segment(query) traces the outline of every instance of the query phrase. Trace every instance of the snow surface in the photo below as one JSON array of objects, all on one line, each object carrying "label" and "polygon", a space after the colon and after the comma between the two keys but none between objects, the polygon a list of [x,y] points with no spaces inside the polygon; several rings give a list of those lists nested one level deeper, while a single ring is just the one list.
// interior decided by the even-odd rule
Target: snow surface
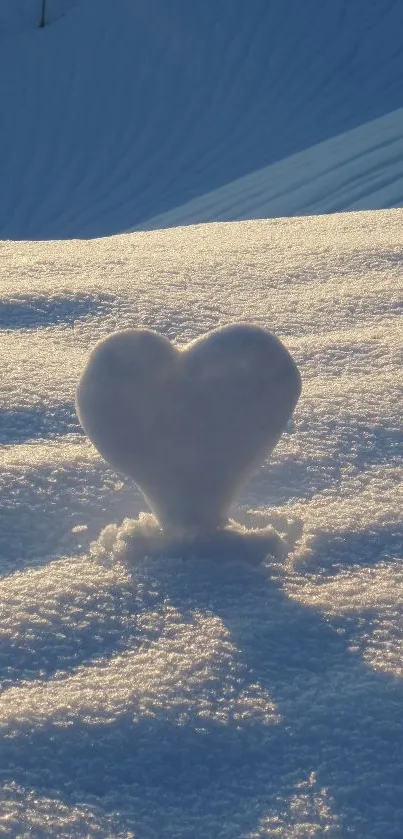
[{"label": "snow surface", "polygon": [[323,213],[331,211],[396,207],[403,204],[403,53],[401,47],[403,8],[402,0],[305,0],[198,0],[48,0],[49,26],[38,28],[40,0],[2,0],[0,11],[0,237],[14,239],[40,239],[103,236],[136,228],[148,229],[191,222]]},{"label": "snow surface", "polygon": [[[128,839],[255,839],[259,837],[401,839],[403,828],[402,508],[401,351],[403,210],[389,210],[304,218],[216,224],[132,234],[98,240],[1,243],[2,447],[0,535],[1,565],[1,657],[4,686],[0,706],[2,732],[0,832],[9,837],[124,837]],[[156,329],[181,345],[218,326],[241,319],[269,328],[284,342],[302,371],[303,391],[292,422],[271,457],[250,481],[231,513],[236,520],[260,527],[272,524],[289,542],[287,560],[275,556],[255,568],[232,555],[212,558],[144,557],[149,517],[132,522],[145,507],[135,486],[110,470],[83,435],[74,412],[74,391],[91,346],[114,329],[144,326]]]},{"label": "snow surface", "polygon": [[[2,370],[0,401],[0,654],[1,666],[0,835],[13,838],[214,839],[350,839],[401,839],[403,832],[403,673],[402,380],[403,211],[391,208],[403,203],[402,3],[398,0],[286,0],[202,0],[48,0],[48,26],[39,30],[40,0],[2,0],[0,7],[0,232],[0,244],[0,331]],[[212,329],[241,320],[267,327],[283,341],[302,371],[303,393],[291,423],[274,452],[245,487],[230,513],[237,522],[225,538],[195,546],[172,542],[168,553],[135,485],[107,467],[82,432],[74,408],[75,389],[91,348],[111,331],[141,326],[157,330],[181,346]],[[272,554],[260,567],[245,561],[260,554],[265,538]],[[311,218],[301,216],[347,210],[372,210]],[[260,529],[254,547],[247,527]]]}]

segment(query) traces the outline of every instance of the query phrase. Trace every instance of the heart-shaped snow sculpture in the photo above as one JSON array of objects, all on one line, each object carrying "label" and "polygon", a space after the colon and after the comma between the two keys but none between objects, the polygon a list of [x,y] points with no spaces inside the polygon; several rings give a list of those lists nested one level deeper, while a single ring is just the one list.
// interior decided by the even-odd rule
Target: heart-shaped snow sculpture
[{"label": "heart-shaped snow sculpture", "polygon": [[146,329],[130,329],[112,334],[98,344],[91,354],[78,386],[76,397],[77,412],[82,426],[100,453],[111,466],[134,479],[164,529],[183,529],[197,533],[206,533],[226,525],[229,508],[236,494],[249,475],[275,447],[299,398],[302,384],[297,366],[281,342],[265,329],[245,324],[235,324],[211,332],[181,349],[175,348],[168,339],[157,333]]}]

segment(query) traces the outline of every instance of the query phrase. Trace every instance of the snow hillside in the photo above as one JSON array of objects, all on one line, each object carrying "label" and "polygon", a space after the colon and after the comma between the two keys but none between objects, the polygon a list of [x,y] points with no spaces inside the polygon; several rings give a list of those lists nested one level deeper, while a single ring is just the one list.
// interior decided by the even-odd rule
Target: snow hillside
[{"label": "snow hillside", "polygon": [[[401,428],[402,210],[196,226],[84,241],[1,243],[1,351],[3,380],[0,409],[2,451],[0,531],[1,569],[1,787],[0,832],[6,837],[124,837],[128,839],[234,839],[332,837],[339,839],[400,839],[403,829],[402,612],[402,435]],[[132,520],[145,506],[134,486],[107,467],[81,432],[73,408],[75,386],[92,344],[116,328],[145,325],[182,344],[212,328],[236,320],[252,321],[273,330],[290,350],[301,371],[304,388],[293,419],[274,453],[248,484],[232,513],[237,520],[260,526],[272,523],[285,534],[291,550],[286,561],[274,556],[257,569],[233,557],[182,561],[179,557],[145,558]]]},{"label": "snow hillside", "polygon": [[313,215],[351,210],[379,209],[385,206],[398,206],[403,204],[403,108],[392,113],[291,156],[173,209],[148,220],[145,226],[148,230],[213,221],[228,221],[296,215]]},{"label": "snow hillside", "polygon": [[210,0],[189,4],[187,0],[67,0],[48,0],[49,26],[37,29],[40,5],[26,0],[3,0],[0,12],[0,237],[8,239],[52,239],[105,236],[131,229],[161,227],[183,223],[401,206],[403,200],[402,139],[403,135],[402,50],[403,7],[400,0],[334,0],[330,3],[274,0]]}]

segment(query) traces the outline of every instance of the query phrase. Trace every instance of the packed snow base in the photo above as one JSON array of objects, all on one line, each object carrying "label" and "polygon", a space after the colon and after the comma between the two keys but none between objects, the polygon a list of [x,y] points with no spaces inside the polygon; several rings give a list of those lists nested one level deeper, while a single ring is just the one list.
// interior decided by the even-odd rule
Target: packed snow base
[{"label": "packed snow base", "polygon": [[284,559],[287,555],[289,547],[286,535],[292,538],[298,523],[290,521],[282,522],[287,532],[280,535],[271,524],[261,528],[248,527],[232,520],[223,528],[214,532],[203,534],[191,534],[187,531],[179,530],[176,534],[166,532],[152,514],[143,513],[136,519],[125,519],[121,526],[114,524],[109,525],[102,531],[98,540],[91,545],[91,553],[107,562],[113,562],[118,558],[134,569],[138,562],[146,557],[167,559],[174,558],[184,561],[193,560],[207,560],[211,562],[245,562],[255,566],[270,556]]},{"label": "packed snow base", "polygon": [[[402,622],[402,490],[401,401],[402,211],[209,226],[131,235],[97,241],[2,244],[2,426],[0,631],[4,690],[0,704],[2,795],[0,823],[4,836],[82,837],[255,839],[259,837],[400,839],[403,825]],[[137,519],[146,530],[153,527],[135,486],[108,468],[81,432],[74,410],[74,390],[92,345],[114,329],[143,325],[162,332],[180,345],[224,323],[245,319],[265,326],[280,337],[297,361],[305,386],[292,421],[272,455],[247,485],[230,515],[250,529],[272,526],[287,542],[288,556],[270,555],[258,566],[237,555],[179,556],[177,551],[139,551]]]}]

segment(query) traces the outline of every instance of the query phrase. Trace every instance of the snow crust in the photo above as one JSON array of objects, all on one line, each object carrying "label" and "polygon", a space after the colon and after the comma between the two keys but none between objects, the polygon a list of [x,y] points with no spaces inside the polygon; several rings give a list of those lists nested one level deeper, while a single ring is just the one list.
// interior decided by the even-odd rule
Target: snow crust
[{"label": "snow crust", "polygon": [[[0,623],[3,690],[0,700],[1,750],[1,829],[6,836],[81,837],[258,839],[262,837],[400,839],[403,824],[402,625],[402,524],[401,339],[403,210],[207,225],[85,241],[1,243],[2,444],[0,535],[1,556]],[[91,347],[112,330],[142,326],[160,331],[180,346],[221,324],[246,320],[269,328],[285,342],[300,368],[304,386],[292,423],[271,456],[245,488],[230,515],[248,529],[271,527],[288,543],[286,559],[275,547],[262,565],[256,567],[238,552],[187,554],[150,541],[155,528],[134,485],[108,468],[82,433],[74,411],[74,391]]]}]

